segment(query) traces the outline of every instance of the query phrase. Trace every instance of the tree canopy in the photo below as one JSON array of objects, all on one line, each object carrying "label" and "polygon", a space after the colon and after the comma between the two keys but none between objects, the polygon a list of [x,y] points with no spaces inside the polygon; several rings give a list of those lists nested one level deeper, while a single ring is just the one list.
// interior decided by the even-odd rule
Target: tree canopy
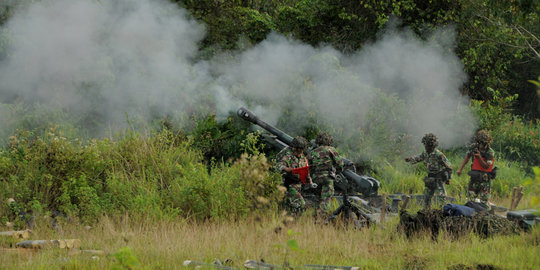
[{"label": "tree canopy", "polygon": [[540,2],[532,0],[498,1],[494,0],[435,0],[425,1],[411,0],[403,1],[393,0],[387,1],[365,0],[360,1],[342,0],[199,0],[177,0],[178,4],[188,9],[193,16],[206,24],[208,33],[201,45],[202,49],[221,50],[239,49],[241,39],[253,44],[260,42],[272,31],[284,34],[314,46],[329,45],[343,52],[348,53],[361,49],[363,45],[375,39],[392,17],[398,18],[400,23],[399,27],[411,29],[421,37],[427,38],[434,29],[443,26],[452,26],[457,33],[456,52],[464,64],[468,77],[468,82],[460,91],[474,99],[489,101],[495,97],[490,89],[494,89],[507,96],[519,95],[514,108],[516,113],[537,119],[540,115],[538,108],[539,100],[534,86],[526,81],[538,78],[540,71]]}]

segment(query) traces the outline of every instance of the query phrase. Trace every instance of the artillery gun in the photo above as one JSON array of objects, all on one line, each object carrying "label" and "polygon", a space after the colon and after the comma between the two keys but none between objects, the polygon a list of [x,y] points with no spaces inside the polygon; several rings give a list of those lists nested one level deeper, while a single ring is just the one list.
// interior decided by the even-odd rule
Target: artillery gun
[{"label": "artillery gun", "polygon": [[[353,163],[349,160],[345,159],[345,163],[349,169],[345,169],[342,173],[347,180],[352,190],[363,195],[365,197],[370,197],[377,196],[378,190],[380,184],[379,181],[371,177],[358,175],[352,168]],[[237,110],[238,116],[245,120],[253,123],[261,127],[276,136],[271,144],[280,150],[289,146],[293,139],[293,137],[261,120],[253,113],[242,107]]]},{"label": "artillery gun", "polygon": [[[342,202],[336,211],[331,215],[330,219],[334,219],[343,212],[346,220],[356,214],[356,218],[355,223],[373,223],[370,214],[380,212],[381,202],[381,196],[377,195],[380,184],[377,179],[367,176],[362,176],[357,174],[352,161],[345,159],[346,167],[337,178],[335,184],[336,198]],[[266,135],[265,140],[280,151],[290,145],[293,139],[291,136],[258,118],[254,113],[245,108],[241,107],[237,111],[237,115],[244,120],[259,126],[274,135],[270,137]],[[397,205],[402,198],[395,197],[390,210],[397,212]],[[314,196],[308,193],[303,197],[307,200]]]}]

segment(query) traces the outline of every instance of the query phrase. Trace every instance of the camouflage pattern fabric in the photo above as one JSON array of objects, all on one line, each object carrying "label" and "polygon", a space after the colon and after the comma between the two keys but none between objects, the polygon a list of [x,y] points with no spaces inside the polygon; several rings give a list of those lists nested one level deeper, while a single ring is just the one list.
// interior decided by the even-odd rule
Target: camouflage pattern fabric
[{"label": "camouflage pattern fabric", "polygon": [[[485,150],[480,152],[482,157],[487,161],[488,160],[494,160],[495,156],[495,153],[493,149],[489,147],[489,148]],[[474,160],[474,152],[479,148],[475,145],[477,144],[473,144],[467,153],[472,159],[473,162]]]},{"label": "camouflage pattern fabric", "polygon": [[419,155],[411,157],[411,164],[415,164],[423,161],[425,164],[427,169],[428,175],[424,180],[425,185],[424,196],[424,208],[429,209],[431,206],[431,201],[434,195],[437,197],[437,205],[444,205],[445,203],[444,199],[447,194],[444,185],[445,179],[443,179],[442,175],[447,169],[451,169],[451,164],[440,150],[434,148],[434,151],[430,153],[424,152]]},{"label": "camouflage pattern fabric", "polygon": [[316,192],[319,197],[316,213],[319,217],[324,217],[330,212],[330,203],[335,191],[334,186],[334,182],[336,171],[342,171],[344,166],[344,160],[336,150],[334,147],[322,145],[314,149],[309,153],[308,157],[311,162],[310,172],[314,182],[318,185]]},{"label": "camouflage pattern fabric", "polygon": [[425,236],[426,233],[431,234],[433,240],[436,240],[440,232],[456,238],[466,237],[470,233],[474,233],[483,238],[487,238],[497,235],[504,235],[521,234],[521,229],[517,223],[506,218],[491,214],[485,211],[477,214],[471,217],[461,216],[445,216],[442,210],[438,209],[428,210],[424,209],[414,213],[410,213],[406,211],[400,211],[400,220],[397,228],[399,232],[403,232],[408,237]]},{"label": "camouflage pattern fabric", "polygon": [[[303,167],[308,165],[308,160],[304,154],[300,155],[300,157],[297,157],[290,148],[286,148],[279,153],[278,153],[277,157],[281,157],[276,164],[276,170],[283,174],[284,184],[287,188],[285,196],[285,209],[291,214],[297,215],[303,212],[306,204],[304,199],[301,194],[302,185],[298,176],[297,175],[293,175],[284,171],[286,167],[296,168]],[[293,182],[289,181],[294,178]]]},{"label": "camouflage pattern fabric", "polygon": [[285,208],[288,213],[294,215],[300,215],[305,209],[306,202],[305,201],[301,194],[302,184],[292,184],[288,186],[287,191],[285,195]]},{"label": "camouflage pattern fabric", "polygon": [[300,157],[296,157],[293,153],[291,148],[287,147],[278,153],[277,156],[279,158],[276,163],[276,170],[281,173],[285,173],[284,168],[287,167],[296,168],[303,167],[308,165],[308,160],[304,154],[303,153]]},{"label": "camouflage pattern fabric", "polygon": [[431,208],[431,202],[433,197],[436,196],[436,203],[439,208],[446,204],[445,198],[447,194],[444,185],[443,179],[436,177],[426,177],[424,180],[425,185],[424,196],[424,208],[427,209]]},{"label": "camouflage pattern fabric", "polygon": [[[484,205],[485,204],[489,209],[489,204],[488,202],[491,196],[491,179],[487,173],[479,171],[474,170],[469,173],[470,177],[470,181],[468,185],[468,197],[472,200],[478,197]],[[489,148],[480,152],[482,157],[486,160],[494,160],[495,154],[494,150],[491,148]],[[467,154],[472,158],[473,163],[475,158],[473,154],[477,148],[473,145]]]},{"label": "camouflage pattern fabric", "polygon": [[[485,181],[472,180],[473,177],[471,177],[471,181],[469,182],[468,189],[468,195],[471,200],[475,198],[479,198],[483,204],[484,203],[489,209],[489,204],[487,203],[491,196],[490,187],[491,189],[491,180]],[[483,177],[487,177],[487,173],[482,173],[482,175],[486,175]]]},{"label": "camouflage pattern fabric", "polygon": [[451,163],[447,159],[445,155],[438,149],[434,149],[434,151],[430,153],[424,152],[419,155],[411,157],[411,164],[415,164],[423,161],[426,166],[428,174],[437,174],[451,168]]}]

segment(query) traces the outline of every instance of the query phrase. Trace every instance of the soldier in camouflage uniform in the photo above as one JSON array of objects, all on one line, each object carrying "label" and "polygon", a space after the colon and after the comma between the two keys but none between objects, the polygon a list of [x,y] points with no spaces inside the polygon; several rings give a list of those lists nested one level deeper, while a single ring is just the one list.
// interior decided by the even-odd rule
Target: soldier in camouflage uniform
[{"label": "soldier in camouflage uniform", "polygon": [[325,132],[320,132],[315,140],[318,147],[310,151],[308,158],[311,164],[310,171],[314,181],[318,186],[315,193],[318,197],[318,204],[316,214],[319,218],[323,218],[327,216],[330,210],[329,208],[331,199],[334,194],[334,181],[336,178],[336,172],[342,172],[344,165],[344,160],[332,145],[333,139],[331,135]]},{"label": "soldier in camouflage uniform", "polygon": [[471,171],[469,171],[470,181],[468,187],[468,197],[471,199],[478,197],[485,207],[489,209],[490,207],[489,200],[490,196],[491,180],[495,178],[496,167],[494,169],[494,152],[490,145],[492,141],[492,138],[490,134],[487,130],[479,130],[474,138],[475,143],[472,144],[456,174],[461,175],[463,169],[472,157]]},{"label": "soldier in camouflage uniform", "polygon": [[419,155],[405,158],[405,161],[413,164],[424,161],[428,174],[424,179],[425,186],[424,195],[424,209],[431,209],[431,201],[433,196],[437,196],[438,200],[441,205],[445,202],[446,191],[444,185],[449,183],[452,171],[451,165],[450,163],[442,152],[436,148],[438,144],[438,139],[434,134],[430,133],[425,135],[422,139],[425,149],[425,151]]},{"label": "soldier in camouflage uniform", "polygon": [[[304,153],[307,149],[308,143],[305,138],[298,136],[293,139],[290,146],[282,150],[277,156],[279,159],[276,164],[276,168],[278,172],[282,173],[283,177],[283,184],[287,189],[284,202],[286,210],[291,214],[295,215],[299,215],[304,211],[306,203],[301,193],[302,187],[302,183],[298,175],[292,174],[293,169],[308,166],[308,160]],[[309,175],[307,180],[311,183],[311,179]]]}]

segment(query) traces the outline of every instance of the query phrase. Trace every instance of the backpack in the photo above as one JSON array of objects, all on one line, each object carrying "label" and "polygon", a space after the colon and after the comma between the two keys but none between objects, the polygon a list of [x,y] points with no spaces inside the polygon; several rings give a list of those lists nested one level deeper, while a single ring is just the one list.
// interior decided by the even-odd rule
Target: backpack
[{"label": "backpack", "polygon": [[478,202],[473,201],[469,201],[464,205],[471,208],[472,208],[477,212],[482,212],[490,210],[486,207],[486,205],[485,204]]},{"label": "backpack", "polygon": [[443,208],[443,212],[445,216],[472,216],[475,214],[475,210],[473,208],[461,205],[453,204],[446,204]]}]

